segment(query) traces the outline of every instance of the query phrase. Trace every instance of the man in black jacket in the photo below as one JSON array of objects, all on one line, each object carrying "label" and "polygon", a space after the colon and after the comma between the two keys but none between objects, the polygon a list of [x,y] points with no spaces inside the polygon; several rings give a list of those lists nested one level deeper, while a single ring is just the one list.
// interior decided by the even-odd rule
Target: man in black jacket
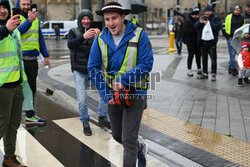
[{"label": "man in black jacket", "polygon": [[228,73],[233,75],[237,75],[236,64],[235,58],[236,52],[231,45],[232,40],[235,30],[242,26],[244,23],[244,19],[242,15],[241,14],[242,10],[241,6],[238,6],[238,5],[234,8],[234,12],[230,14],[227,15],[225,20],[224,27],[222,30],[223,32],[223,34],[227,40],[229,56],[230,56],[229,64]]},{"label": "man in black jacket", "polygon": [[[212,74],[211,81],[216,81],[217,60],[217,53],[216,46],[218,41],[218,37],[219,31],[222,27],[221,21],[219,17],[213,14],[214,10],[210,5],[207,5],[204,10],[204,16],[200,17],[199,21],[196,22],[194,27],[198,30],[198,35],[197,35],[199,43],[201,47],[201,52],[203,68],[203,72],[200,78],[198,79],[207,79],[208,77],[208,54],[210,55],[211,61],[211,68],[212,68],[211,72]],[[209,20],[212,31],[214,39],[210,40],[207,41],[202,39],[202,34],[204,26],[208,23]]]},{"label": "man in black jacket", "polygon": [[245,19],[247,24],[250,24],[250,0],[248,0],[247,4],[246,5],[244,19]]},{"label": "man in black jacket", "polygon": [[[90,28],[90,22],[93,21],[93,16],[91,11],[87,9],[83,9],[80,13],[78,17],[78,27],[70,30],[68,36],[68,46],[70,50],[71,66],[72,71],[74,76],[74,80],[76,85],[76,90],[78,102],[78,107],[80,115],[80,120],[82,121],[84,134],[88,136],[92,135],[91,129],[89,125],[89,117],[87,105],[87,93],[86,89],[88,84],[88,74],[87,67],[90,50],[95,36],[99,34],[100,30],[96,28]],[[107,105],[101,98],[98,108],[99,121],[99,125],[105,127],[110,128],[110,123],[107,117]]]},{"label": "man in black jacket", "polygon": [[197,31],[194,27],[195,22],[198,20],[199,16],[199,11],[200,11],[198,7],[195,7],[192,12],[188,15],[184,22],[183,27],[183,42],[187,45],[188,53],[187,65],[188,69],[187,75],[191,77],[192,75],[193,77],[192,67],[192,63],[194,55],[195,55],[197,67],[198,69],[197,73],[197,77],[201,75],[202,72],[201,67],[201,66],[200,47],[197,40]]}]

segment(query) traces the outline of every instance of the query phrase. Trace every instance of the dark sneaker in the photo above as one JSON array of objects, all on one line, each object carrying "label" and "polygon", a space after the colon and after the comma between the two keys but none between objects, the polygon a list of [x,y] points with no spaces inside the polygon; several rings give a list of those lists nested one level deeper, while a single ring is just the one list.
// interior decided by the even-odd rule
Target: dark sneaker
[{"label": "dark sneaker", "polygon": [[238,71],[235,69],[230,69],[229,68],[228,73],[233,75],[234,76],[238,75]]},{"label": "dark sneaker", "polygon": [[42,125],[46,124],[46,120],[41,118],[37,116],[30,117],[30,118],[26,116],[25,119],[25,124],[28,125]]},{"label": "dark sneaker", "polygon": [[98,119],[99,123],[97,124],[101,127],[105,127],[109,129],[111,129],[111,125],[109,119],[108,120],[107,116],[99,116]]},{"label": "dark sneaker", "polygon": [[213,73],[211,79],[211,81],[216,81],[216,75],[217,74]]},{"label": "dark sneaker", "polygon": [[244,80],[242,78],[238,78],[238,87],[243,87],[242,81]]},{"label": "dark sneaker", "polygon": [[249,84],[250,82],[247,76],[246,78],[244,78],[245,83]]},{"label": "dark sneaker", "polygon": [[146,157],[148,150],[148,145],[142,142],[143,143],[139,143],[140,145],[140,149],[137,155],[138,159],[138,167],[146,167]]},{"label": "dark sneaker", "polygon": [[89,120],[86,120],[83,124],[83,131],[86,136],[91,136],[92,134],[92,132],[89,124]]},{"label": "dark sneaker", "polygon": [[208,79],[208,74],[207,73],[203,73],[199,76],[197,76],[197,79]]},{"label": "dark sneaker", "polygon": [[4,159],[3,163],[3,167],[28,167],[23,165],[15,158],[18,157],[19,157],[19,158],[21,162],[21,158],[19,156],[13,155],[12,155],[9,157]]}]

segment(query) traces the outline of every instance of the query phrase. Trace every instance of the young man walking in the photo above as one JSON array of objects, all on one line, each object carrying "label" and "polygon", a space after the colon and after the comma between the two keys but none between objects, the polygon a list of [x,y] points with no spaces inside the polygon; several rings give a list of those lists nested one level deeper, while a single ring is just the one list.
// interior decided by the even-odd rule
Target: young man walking
[{"label": "young man walking", "polygon": [[[146,166],[146,152],[147,148],[144,143],[138,141],[138,133],[143,112],[145,108],[146,104],[147,87],[145,82],[152,68],[153,62],[153,54],[150,41],[145,31],[138,27],[136,25],[125,19],[125,15],[129,14],[131,11],[123,8],[118,2],[109,2],[99,11],[95,11],[99,15],[104,16],[104,20],[106,26],[102,32],[96,37],[91,49],[88,65],[89,74],[92,81],[101,96],[108,105],[108,112],[110,119],[113,139],[122,144],[124,149],[123,167],[135,167],[137,158],[138,158],[138,166],[142,167]],[[112,97],[114,92],[120,92],[126,89],[130,89],[130,95],[134,96],[132,105],[119,105],[118,101],[120,99]],[[138,81],[141,84],[137,85]]]}]

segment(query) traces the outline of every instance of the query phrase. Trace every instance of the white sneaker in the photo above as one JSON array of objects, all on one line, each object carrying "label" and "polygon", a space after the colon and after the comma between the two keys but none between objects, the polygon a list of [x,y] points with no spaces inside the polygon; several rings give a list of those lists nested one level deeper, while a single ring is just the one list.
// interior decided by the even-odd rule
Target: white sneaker
[{"label": "white sneaker", "polygon": [[192,77],[193,75],[193,74],[192,70],[188,70],[187,75],[187,76]]}]

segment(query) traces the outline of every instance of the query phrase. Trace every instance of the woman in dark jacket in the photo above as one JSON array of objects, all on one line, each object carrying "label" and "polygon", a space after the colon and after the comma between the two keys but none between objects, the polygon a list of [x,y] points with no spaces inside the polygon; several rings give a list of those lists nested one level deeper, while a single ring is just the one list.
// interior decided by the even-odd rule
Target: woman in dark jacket
[{"label": "woman in dark jacket", "polygon": [[200,48],[197,39],[197,31],[194,27],[195,22],[198,20],[199,16],[199,8],[197,7],[195,7],[185,20],[183,26],[183,43],[187,45],[188,53],[187,66],[188,70],[187,75],[191,77],[192,75],[193,77],[192,67],[192,63],[194,55],[195,55],[197,68],[198,69],[197,74],[197,78],[202,72],[201,67],[201,63]]}]

